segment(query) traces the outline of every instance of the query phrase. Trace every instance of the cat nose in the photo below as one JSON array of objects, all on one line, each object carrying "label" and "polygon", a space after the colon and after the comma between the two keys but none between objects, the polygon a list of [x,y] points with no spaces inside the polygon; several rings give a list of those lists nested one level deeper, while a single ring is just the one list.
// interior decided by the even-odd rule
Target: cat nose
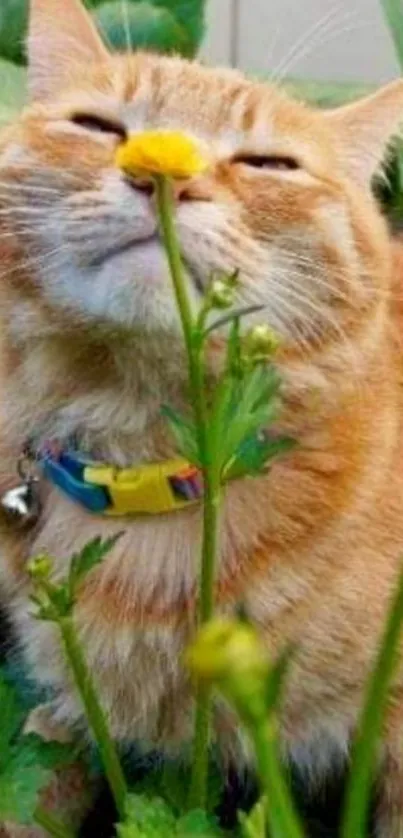
[{"label": "cat nose", "polygon": [[[195,200],[200,199],[198,192],[192,179],[177,179],[172,181],[172,191],[174,200],[178,201]],[[153,196],[155,192],[155,183],[153,179],[146,176],[137,176],[125,175],[126,183],[134,190],[142,193],[149,197]]]}]

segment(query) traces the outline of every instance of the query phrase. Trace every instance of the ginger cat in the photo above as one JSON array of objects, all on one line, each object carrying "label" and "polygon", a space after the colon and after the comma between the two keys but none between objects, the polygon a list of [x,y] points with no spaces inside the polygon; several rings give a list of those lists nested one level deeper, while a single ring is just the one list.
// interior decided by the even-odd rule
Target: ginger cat
[{"label": "ginger cat", "polygon": [[[0,163],[1,340],[1,490],[15,484],[15,464],[27,440],[72,442],[97,459],[120,466],[164,459],[175,453],[159,411],[162,402],[180,409],[186,402],[186,375],[181,336],[151,195],[143,183],[128,182],[113,164],[117,146],[128,134],[148,128],[176,128],[194,137],[210,160],[207,173],[177,186],[177,225],[194,305],[213,270],[240,271],[239,303],[264,304],[267,321],[284,337],[284,349],[278,360],[286,382],[282,426],[299,438],[300,448],[276,463],[266,477],[235,482],[226,490],[217,585],[219,607],[229,613],[241,599],[275,655],[290,638],[298,641],[298,652],[290,674],[283,713],[283,750],[299,767],[320,779],[336,759],[346,757],[403,552],[403,431],[401,322],[394,276],[394,249],[369,187],[403,115],[403,82],[398,81],[365,100],[332,112],[315,112],[266,84],[253,83],[234,71],[209,69],[192,62],[146,54],[110,56],[79,0],[31,0],[29,51],[30,105],[2,137]],[[126,533],[84,588],[77,614],[87,654],[116,738],[176,749],[190,741],[192,704],[179,656],[193,630],[201,507],[174,513],[115,520],[92,515],[48,484],[43,487],[44,507],[36,529],[23,534],[2,519],[1,587],[33,677],[54,689],[49,724],[70,727],[82,718],[52,626],[31,619],[26,559],[44,548],[55,556],[61,573],[71,553],[97,534]],[[403,838],[403,679],[396,681],[381,752],[377,838]],[[248,748],[221,708],[215,719],[215,736],[225,754],[245,760]]]}]

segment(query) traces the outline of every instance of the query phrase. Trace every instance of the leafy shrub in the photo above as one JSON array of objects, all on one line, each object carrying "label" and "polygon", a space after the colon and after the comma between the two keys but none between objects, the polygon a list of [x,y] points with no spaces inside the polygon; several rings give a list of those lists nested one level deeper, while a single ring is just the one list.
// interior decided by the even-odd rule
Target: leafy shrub
[{"label": "leafy shrub", "polygon": [[[204,33],[204,18],[205,0],[139,0],[109,0],[105,3],[98,0],[86,0],[86,4],[90,9],[106,40],[115,49],[126,49],[129,45],[134,48],[146,48],[161,52],[175,52],[192,57],[197,51]],[[1,0],[0,9],[0,56],[12,62],[20,64],[25,64],[24,43],[28,14],[28,0]]]}]

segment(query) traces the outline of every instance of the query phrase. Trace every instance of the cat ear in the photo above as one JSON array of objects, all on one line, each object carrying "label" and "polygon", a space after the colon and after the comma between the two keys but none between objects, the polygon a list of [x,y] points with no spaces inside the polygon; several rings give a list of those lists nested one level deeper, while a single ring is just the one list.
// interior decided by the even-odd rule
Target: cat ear
[{"label": "cat ear", "polygon": [[45,99],[67,81],[72,68],[79,63],[89,63],[107,60],[108,53],[89,14],[79,0],[30,0],[30,12],[27,48],[28,54],[28,82],[31,98],[35,100]]},{"label": "cat ear", "polygon": [[389,84],[370,96],[349,105],[327,112],[327,116],[334,132],[337,144],[352,177],[363,186],[369,186],[372,178],[386,160],[391,146],[403,127],[403,80],[398,80]]}]

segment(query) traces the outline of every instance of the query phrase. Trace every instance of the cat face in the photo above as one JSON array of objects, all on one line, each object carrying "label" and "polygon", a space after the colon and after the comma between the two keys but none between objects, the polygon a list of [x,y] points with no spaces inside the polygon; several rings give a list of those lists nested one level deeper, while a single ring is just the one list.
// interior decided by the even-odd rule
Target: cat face
[{"label": "cat face", "polygon": [[[369,191],[370,174],[401,111],[403,95],[400,83],[377,96],[377,128],[369,123],[369,102],[328,115],[311,111],[267,85],[251,82],[235,72],[209,69],[192,62],[143,54],[113,57],[107,54],[81,6],[74,0],[57,1],[58,14],[51,15],[55,0],[33,0],[30,45],[32,104],[7,136],[0,164],[1,228],[18,241],[22,269],[29,270],[31,285],[53,310],[56,321],[60,311],[77,321],[141,333],[180,337],[164,249],[158,231],[154,199],[147,183],[132,184],[116,166],[114,153],[125,136],[148,129],[177,129],[192,137],[210,164],[205,173],[176,186],[175,217],[190,297],[196,307],[214,271],[239,272],[239,304],[264,306],[262,316],[286,338],[308,341],[335,327],[346,311],[364,306],[375,291],[368,279],[377,244],[369,246],[370,228],[379,224]],[[60,27],[61,11],[66,12],[66,26]]]}]

